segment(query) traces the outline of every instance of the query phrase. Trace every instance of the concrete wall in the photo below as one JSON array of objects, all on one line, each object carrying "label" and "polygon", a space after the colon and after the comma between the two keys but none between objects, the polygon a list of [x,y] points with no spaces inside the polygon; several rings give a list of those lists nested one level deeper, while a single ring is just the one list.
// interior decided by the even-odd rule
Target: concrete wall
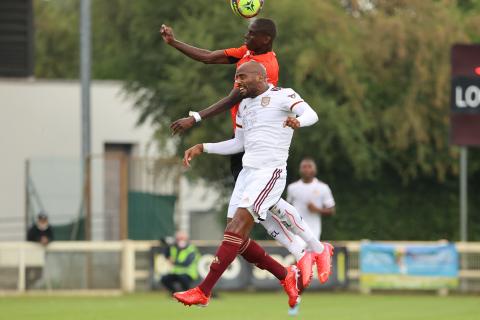
[{"label": "concrete wall", "polygon": [[[48,175],[40,178],[37,187],[48,193],[48,188],[66,203],[62,206],[61,201],[54,200],[49,206],[54,213],[62,211],[66,206],[70,207],[69,215],[79,210],[71,203],[79,203],[80,183],[79,159],[81,149],[80,84],[76,81],[62,81],[0,79],[0,240],[20,240],[24,239],[25,191],[25,161],[32,158],[32,170],[38,170],[37,176],[42,174],[42,164],[60,172],[50,179]],[[91,118],[92,154],[103,154],[105,143],[131,143],[135,145],[134,152],[135,156],[149,157],[158,156],[156,149],[150,144],[154,129],[149,125],[135,126],[138,115],[131,100],[127,99],[121,91],[121,83],[117,82],[93,81],[91,91]],[[181,201],[178,209],[181,222],[188,224],[188,211],[203,211],[211,208],[217,194],[212,190],[205,195],[205,187],[190,187],[186,181],[182,181],[182,197],[189,201]],[[93,205],[93,213],[99,215],[103,209],[103,203],[100,196]],[[101,239],[102,227],[99,223],[94,225],[94,234]],[[101,167],[93,170],[95,175],[102,179]],[[100,183],[93,192],[100,195],[103,190]],[[58,185],[65,183],[65,179],[69,181],[59,191]],[[63,218],[55,217],[57,223]],[[67,197],[73,198],[66,202]]]}]

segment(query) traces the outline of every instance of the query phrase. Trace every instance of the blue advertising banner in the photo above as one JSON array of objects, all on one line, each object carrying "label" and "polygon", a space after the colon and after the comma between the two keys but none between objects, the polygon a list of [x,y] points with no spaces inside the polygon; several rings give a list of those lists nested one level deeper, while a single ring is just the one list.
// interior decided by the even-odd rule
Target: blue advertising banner
[{"label": "blue advertising banner", "polygon": [[458,252],[453,244],[426,245],[412,245],[404,246],[380,243],[364,243],[361,247],[360,255],[361,287],[366,288],[430,289],[451,288],[458,286]]}]

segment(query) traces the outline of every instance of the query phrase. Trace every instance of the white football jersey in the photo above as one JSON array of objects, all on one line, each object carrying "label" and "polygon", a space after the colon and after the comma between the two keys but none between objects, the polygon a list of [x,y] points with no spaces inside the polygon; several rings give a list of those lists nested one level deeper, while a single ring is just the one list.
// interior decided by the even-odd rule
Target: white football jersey
[{"label": "white football jersey", "polygon": [[287,188],[287,201],[295,207],[317,238],[319,239],[321,234],[321,214],[317,213],[313,213],[308,209],[308,205],[311,201],[316,206],[320,208],[330,208],[335,206],[335,202],[331,190],[329,186],[316,178],[310,183],[306,183],[301,180],[299,180],[291,184]]},{"label": "white football jersey", "polygon": [[243,99],[239,106],[237,114],[237,127],[243,128],[244,136],[244,145],[245,153],[243,157],[243,166],[255,168],[282,168],[286,166],[290,146],[294,130],[289,127],[284,127],[283,124],[288,117],[294,117],[295,115],[292,111],[296,105],[303,102],[301,98],[293,89],[287,88],[280,88],[270,85],[268,90],[262,94],[256,97]]}]

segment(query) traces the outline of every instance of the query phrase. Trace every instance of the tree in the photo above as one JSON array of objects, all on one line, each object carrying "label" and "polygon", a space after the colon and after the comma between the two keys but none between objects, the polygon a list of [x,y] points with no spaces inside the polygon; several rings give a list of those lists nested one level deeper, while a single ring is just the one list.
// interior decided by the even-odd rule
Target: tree
[{"label": "tree", "polygon": [[34,1],[35,21],[35,76],[45,78],[74,78],[78,77],[79,63],[79,23],[77,11],[79,7],[79,0],[73,0],[65,1],[57,0],[51,1]]},{"label": "tree", "polygon": [[[294,138],[289,165],[290,179],[296,177],[296,166],[302,157],[309,155],[315,158],[323,178],[332,185],[339,201],[339,214],[331,223],[327,222],[327,236],[338,238],[452,238],[456,236],[456,227],[458,157],[457,149],[448,144],[449,86],[449,62],[450,46],[456,42],[479,41],[479,0],[458,1],[448,0],[381,0],[371,1],[372,6],[362,7],[352,1],[328,1],[306,0],[296,2],[294,7],[289,0],[266,1],[262,14],[276,21],[279,33],[274,49],[280,62],[280,85],[286,87],[293,87],[314,107],[321,119],[319,125],[299,131],[300,138]],[[173,141],[176,155],[181,155],[186,147],[198,142],[223,140],[231,136],[231,125],[227,115],[210,120],[184,135],[171,139],[168,126],[171,121],[186,115],[189,110],[202,108],[216,101],[230,91],[235,67],[204,65],[190,60],[162,42],[157,30],[163,22],[173,25],[177,38],[209,50],[241,45],[247,22],[233,15],[226,3],[214,1],[205,6],[189,0],[159,1],[93,0],[93,73],[96,78],[114,78],[124,80],[126,89],[135,99],[140,123],[148,122],[157,127],[159,146]],[[37,75],[42,76],[77,76],[77,69],[78,33],[68,28],[63,13],[77,25],[78,17],[71,12],[79,0],[49,1],[58,8],[54,10],[37,9],[38,43]],[[208,156],[195,161],[190,177],[201,177],[222,189],[230,183],[228,161],[219,156]],[[480,175],[480,155],[474,151],[471,160],[471,177]],[[418,215],[423,217],[422,236],[411,224],[419,224]],[[471,190],[480,190],[477,180],[472,180]],[[472,208],[480,208],[479,199],[473,198]],[[480,229],[480,220],[472,228]],[[54,28],[52,21],[58,21],[59,26]]]}]

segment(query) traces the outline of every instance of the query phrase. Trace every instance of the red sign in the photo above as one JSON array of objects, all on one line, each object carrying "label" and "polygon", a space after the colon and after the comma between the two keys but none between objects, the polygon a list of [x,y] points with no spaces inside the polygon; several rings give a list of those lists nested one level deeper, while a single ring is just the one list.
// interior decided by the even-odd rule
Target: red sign
[{"label": "red sign", "polygon": [[451,126],[450,133],[451,144],[469,146],[476,146],[480,145],[480,45],[469,45],[457,44],[452,47],[451,58],[451,109],[450,122]]}]

